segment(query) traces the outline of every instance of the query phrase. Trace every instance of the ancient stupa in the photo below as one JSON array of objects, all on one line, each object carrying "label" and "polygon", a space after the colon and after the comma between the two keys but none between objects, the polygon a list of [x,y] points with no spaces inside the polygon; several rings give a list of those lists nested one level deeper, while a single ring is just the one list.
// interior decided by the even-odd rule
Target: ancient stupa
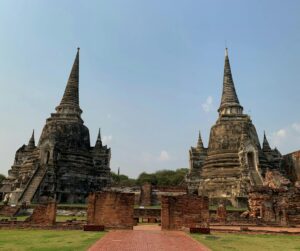
[{"label": "ancient stupa", "polygon": [[94,147],[91,147],[89,131],[81,117],[82,110],[79,105],[79,48],[61,101],[56,108],[56,112],[51,114],[50,118],[47,119],[38,143],[36,147],[33,133],[28,143],[17,150],[14,163],[8,173],[8,178],[3,183],[2,192],[9,195],[11,204],[19,204],[24,202],[28,203],[54,197],[58,202],[65,203],[84,203],[89,192],[100,190],[110,184],[110,166],[111,150],[106,145],[102,145],[100,130]]},{"label": "ancient stupa", "polygon": [[263,175],[267,169],[278,168],[277,161],[282,157],[277,149],[272,150],[265,142],[262,150],[257,133],[249,115],[243,113],[243,108],[240,103],[236,92],[231,71],[227,47],[225,53],[225,60],[223,84],[223,89],[220,106],[218,110],[219,116],[215,124],[211,128],[208,147],[204,148],[200,133],[197,146],[190,149],[190,171],[187,177],[187,180],[190,193],[196,193],[208,195],[212,204],[216,204],[226,201],[234,206],[243,206],[247,204],[248,192],[250,186],[263,185]]}]

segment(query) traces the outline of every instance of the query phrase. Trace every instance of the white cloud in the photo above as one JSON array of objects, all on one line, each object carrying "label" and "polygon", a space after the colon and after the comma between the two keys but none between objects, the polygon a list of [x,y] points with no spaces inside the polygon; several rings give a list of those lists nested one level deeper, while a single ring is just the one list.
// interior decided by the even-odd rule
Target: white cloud
[{"label": "white cloud", "polygon": [[287,131],[285,129],[281,129],[279,130],[274,134],[278,137],[281,138],[285,138],[287,135]]},{"label": "white cloud", "polygon": [[109,144],[112,140],[112,135],[106,135],[108,136],[104,135],[103,138],[102,142],[103,140],[103,144]]},{"label": "white cloud", "polygon": [[292,127],[296,132],[300,133],[300,123],[294,123],[293,122]]},{"label": "white cloud", "polygon": [[203,107],[204,112],[208,113],[208,112],[212,111],[213,105],[213,100],[212,96],[208,96],[205,102],[205,103],[202,104],[202,109]]},{"label": "white cloud", "polygon": [[270,139],[271,147],[278,147],[278,149],[284,153],[287,153],[298,150],[300,149],[300,123],[294,123],[290,125],[280,129],[272,133]]},{"label": "white cloud", "polygon": [[158,160],[161,161],[166,161],[170,160],[170,156],[167,151],[163,150],[162,150],[159,156]]},{"label": "white cloud", "polygon": [[111,114],[107,114],[107,118],[110,119],[111,119],[112,115],[111,117]]},{"label": "white cloud", "polygon": [[279,130],[272,133],[270,140],[273,145],[277,147],[279,147],[283,145],[285,140],[287,136],[287,129],[279,129]]}]

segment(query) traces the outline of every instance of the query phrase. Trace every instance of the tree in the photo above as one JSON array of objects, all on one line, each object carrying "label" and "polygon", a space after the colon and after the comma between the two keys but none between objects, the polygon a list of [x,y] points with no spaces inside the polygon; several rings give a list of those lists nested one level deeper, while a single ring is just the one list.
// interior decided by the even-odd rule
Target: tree
[{"label": "tree", "polygon": [[112,172],[111,172],[112,182],[113,180],[113,185],[122,186],[134,186],[136,182],[136,180],[128,177],[128,176],[122,174],[118,175],[116,173]]},{"label": "tree", "polygon": [[145,172],[144,172],[140,174],[137,179],[137,185],[142,185],[146,183],[151,183],[153,185],[157,185],[157,178],[155,174],[149,174]]},{"label": "tree", "polygon": [[146,183],[151,183],[152,185],[165,186],[177,186],[181,184],[183,182],[188,170],[187,168],[180,168],[182,169],[172,170],[161,170],[157,171],[154,173],[148,173],[144,172],[139,175],[136,182],[137,185],[142,185]]}]

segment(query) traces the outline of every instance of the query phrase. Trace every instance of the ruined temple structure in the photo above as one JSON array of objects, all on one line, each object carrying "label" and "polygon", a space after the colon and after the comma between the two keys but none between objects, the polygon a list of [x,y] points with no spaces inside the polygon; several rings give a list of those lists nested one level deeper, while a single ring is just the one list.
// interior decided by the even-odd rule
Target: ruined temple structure
[{"label": "ruined temple structure", "polygon": [[300,224],[300,187],[296,184],[294,184],[281,174],[279,171],[274,170],[272,171],[267,171],[265,177],[265,181],[263,186],[257,186],[251,187],[249,194],[249,216],[252,218],[256,218],[263,222],[268,223],[278,224],[284,226],[294,226]]},{"label": "ruined temple structure", "polygon": [[94,147],[91,147],[89,131],[81,117],[82,110],[79,105],[79,48],[61,101],[56,108],[56,112],[51,114],[50,118],[47,119],[38,143],[36,146],[33,133],[27,145],[24,145],[17,150],[14,163],[8,173],[8,177],[3,183],[2,187],[10,204],[17,204],[43,201],[43,199],[56,198],[57,201],[63,203],[84,203],[90,191],[98,191],[110,184],[110,166],[111,150],[107,146],[102,144],[100,130]]},{"label": "ruined temple structure", "polygon": [[266,136],[264,136],[263,148],[261,147],[257,133],[249,115],[243,113],[243,108],[239,101],[235,88],[232,76],[227,49],[225,50],[225,60],[223,84],[223,91],[220,106],[218,110],[219,116],[215,124],[211,129],[208,147],[204,148],[200,133],[196,148],[193,146],[189,152],[190,156],[190,171],[187,178],[189,193],[197,193],[209,196],[211,204],[218,204],[225,201],[234,206],[245,206],[247,202],[249,188],[252,186],[262,185],[264,174],[268,169],[278,169],[282,158],[280,152],[276,149],[271,149],[267,140]]}]

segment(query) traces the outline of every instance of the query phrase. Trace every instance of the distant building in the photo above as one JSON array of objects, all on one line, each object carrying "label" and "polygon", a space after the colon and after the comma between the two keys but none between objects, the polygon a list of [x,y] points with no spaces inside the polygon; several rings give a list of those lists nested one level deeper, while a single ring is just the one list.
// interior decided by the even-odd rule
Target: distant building
[{"label": "distant building", "polygon": [[225,50],[225,60],[223,84],[223,90],[220,107],[218,108],[219,116],[216,123],[211,129],[208,147],[204,148],[200,134],[197,146],[191,148],[189,152],[190,158],[190,170],[187,179],[188,187],[190,193],[198,193],[208,195],[212,203],[218,203],[225,200],[235,206],[241,206],[247,203],[249,187],[262,185],[265,172],[269,169],[280,169],[280,165],[282,158],[280,152],[276,149],[271,149],[265,135],[264,136],[263,147],[261,147],[255,127],[252,123],[250,116],[243,113],[243,108],[240,104],[235,88],[232,76],[227,49]]},{"label": "distant building", "polygon": [[17,150],[14,163],[8,173],[8,177],[3,181],[3,185],[0,190],[6,194],[6,198],[10,198],[10,203],[15,204],[25,202],[39,201],[49,197],[56,198],[58,202],[65,203],[80,203],[84,202],[89,192],[100,190],[110,184],[110,166],[111,150],[102,144],[100,130],[94,148],[90,144],[90,137],[88,128],[85,126],[81,116],[82,111],[79,105],[79,48],[66,86],[63,97],[55,112],[47,119],[40,138],[38,144],[35,146],[34,132],[27,145],[24,145]]}]

